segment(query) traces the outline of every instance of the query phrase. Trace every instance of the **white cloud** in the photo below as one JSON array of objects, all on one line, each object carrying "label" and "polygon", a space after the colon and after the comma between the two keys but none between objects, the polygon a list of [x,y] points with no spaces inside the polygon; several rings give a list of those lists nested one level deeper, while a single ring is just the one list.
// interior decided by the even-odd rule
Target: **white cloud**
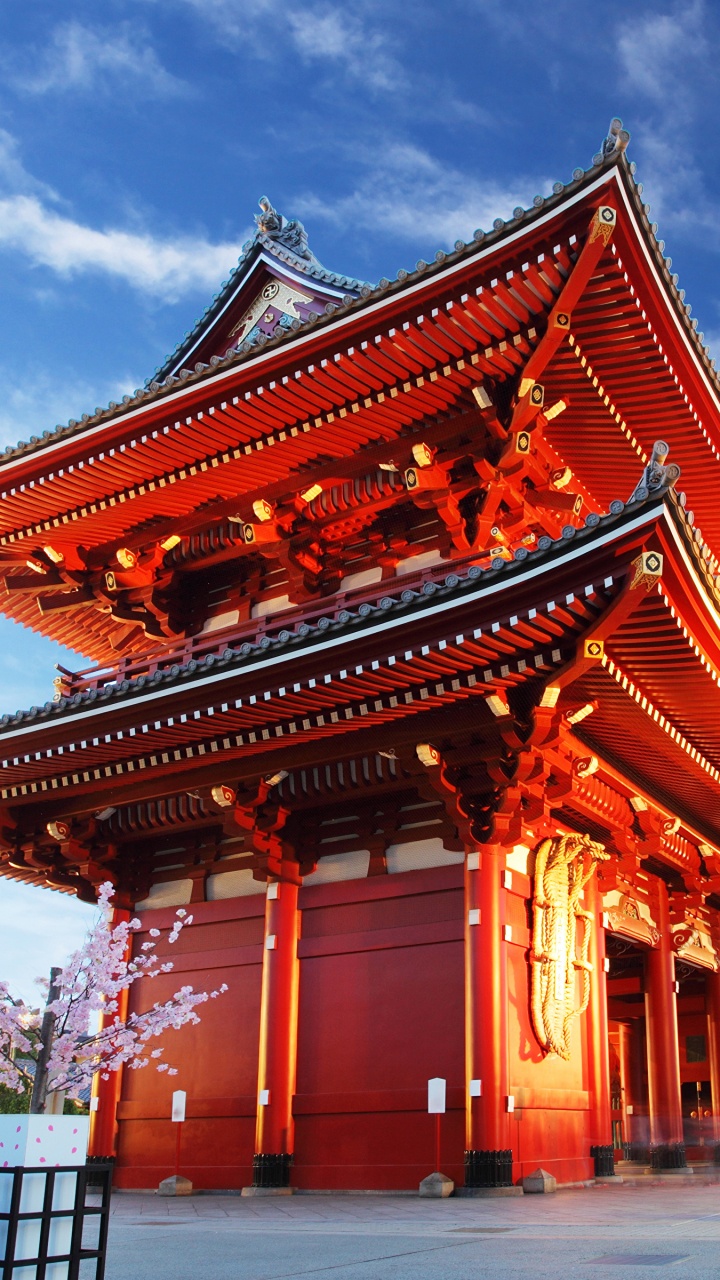
[{"label": "white cloud", "polygon": [[364,164],[365,173],[354,191],[330,204],[313,195],[299,196],[294,203],[301,215],[330,220],[345,228],[361,227],[377,234],[384,231],[415,244],[424,241],[448,247],[459,237],[469,240],[476,227],[488,229],[497,217],[511,218],[515,206],[527,207],[536,191],[549,190],[550,183],[545,179],[518,179],[510,186],[487,180],[480,181],[444,164],[419,147],[406,143],[391,142],[382,149],[355,158],[356,164]]},{"label": "white cloud", "polygon": [[304,62],[342,71],[373,89],[393,92],[406,87],[406,77],[398,59],[393,54],[387,36],[367,13],[368,6],[357,0],[352,6],[332,3],[328,0],[308,4],[303,0],[288,0],[282,5],[266,0],[178,0],[195,11],[204,23],[210,24],[223,43],[237,50],[250,49],[255,55],[270,59],[276,56],[278,49],[288,43]]},{"label": "white cloud", "polygon": [[638,175],[653,218],[659,222],[661,234],[674,231],[689,241],[701,237],[704,245],[720,246],[715,199],[709,195],[702,167],[695,155],[694,140],[698,134],[698,117],[705,111],[706,89],[715,82],[714,52],[706,34],[710,23],[705,0],[671,4],[663,14],[649,8],[636,16],[626,16],[616,31],[616,50],[624,92],[634,94],[642,105],[632,126],[634,153],[642,159]]},{"label": "white cloud", "polygon": [[34,266],[45,266],[66,277],[85,272],[101,273],[120,280],[141,291],[173,301],[192,291],[213,289],[237,260],[241,246],[237,243],[213,244],[199,237],[179,236],[170,239],[114,228],[98,230],[51,210],[36,196],[12,195],[0,200],[0,246],[23,254]]},{"label": "white cloud", "polygon": [[692,101],[696,87],[689,72],[690,66],[704,60],[709,48],[703,29],[705,18],[705,0],[693,0],[674,6],[669,12],[659,13],[653,9],[634,19],[627,15],[618,33],[617,48],[628,86],[658,105],[677,127],[679,114],[684,112]]},{"label": "white cloud", "polygon": [[32,94],[94,90],[116,91],[119,80],[125,90],[131,82],[133,99],[137,99],[138,93],[144,98],[175,96],[189,92],[189,87],[163,67],[143,31],[125,25],[113,30],[94,29],[71,20],[56,27],[44,52],[33,51],[30,65],[24,68],[8,68],[6,76],[16,89]]},{"label": "white cloud", "polygon": [[307,60],[327,61],[342,65],[345,70],[377,89],[394,91],[405,87],[406,79],[401,66],[388,50],[385,36],[365,23],[357,10],[324,5],[310,8],[288,9],[287,16],[289,29],[298,52]]},{"label": "white cloud", "polygon": [[140,230],[131,231],[116,227],[97,229],[77,220],[57,207],[61,202],[57,193],[28,173],[20,160],[16,142],[7,131],[0,129],[0,249],[22,255],[35,267],[45,267],[66,278],[82,273],[98,273],[119,280],[144,293],[172,303],[190,292],[214,290],[237,262],[242,241],[215,244],[198,235],[159,236]]},{"label": "white cloud", "polygon": [[57,199],[56,193],[47,185],[35,179],[25,168],[20,158],[18,142],[7,130],[0,128],[0,189],[4,188],[9,191],[37,194],[46,200],[53,201]]}]

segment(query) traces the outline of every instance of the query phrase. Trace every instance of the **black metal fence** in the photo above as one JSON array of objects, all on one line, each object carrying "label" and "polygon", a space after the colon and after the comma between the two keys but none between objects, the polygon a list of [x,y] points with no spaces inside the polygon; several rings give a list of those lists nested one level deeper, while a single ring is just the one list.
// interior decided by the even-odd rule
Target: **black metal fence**
[{"label": "black metal fence", "polygon": [[513,1156],[510,1148],[500,1150],[465,1150],[465,1188],[487,1188],[512,1187]]},{"label": "black metal fence", "polygon": [[[88,1170],[86,1166],[64,1166],[46,1169],[34,1167],[0,1168],[0,1280],[104,1280],[112,1173],[110,1163],[93,1167],[92,1201],[88,1203]],[[84,1261],[91,1265],[79,1270]]]}]

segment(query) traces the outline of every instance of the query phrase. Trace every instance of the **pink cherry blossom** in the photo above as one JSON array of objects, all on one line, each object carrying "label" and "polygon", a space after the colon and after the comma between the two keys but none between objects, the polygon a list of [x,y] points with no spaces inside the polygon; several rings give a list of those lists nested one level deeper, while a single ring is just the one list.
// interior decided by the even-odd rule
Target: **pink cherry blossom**
[{"label": "pink cherry blossom", "polygon": [[[82,948],[71,956],[58,980],[59,997],[46,1007],[55,1020],[48,1072],[48,1093],[63,1089],[76,1097],[98,1071],[103,1079],[124,1066],[139,1070],[155,1060],[157,1070],[174,1076],[178,1072],[167,1063],[157,1061],[164,1052],[161,1046],[148,1050],[148,1043],[170,1030],[199,1023],[196,1007],[228,990],[225,983],[212,992],[197,992],[185,984],[168,999],[141,1011],[132,1011],[125,1020],[119,1018],[119,996],[141,978],[149,980],[173,970],[172,961],[158,962],[154,954],[155,942],[144,942],[133,952],[133,935],[143,927],[139,919],[113,923],[113,887],[109,882],[101,886],[98,893],[99,917]],[[38,1047],[36,1035],[41,1016],[10,996],[7,984],[0,982],[0,1083],[21,1092],[30,1079],[22,1064],[22,1057],[36,1057]],[[166,940],[172,945],[182,929],[193,921],[182,908],[177,914]],[[90,1015],[99,1015],[99,1030],[88,1033]],[[151,937],[161,937],[161,930],[154,928],[148,931]]]}]

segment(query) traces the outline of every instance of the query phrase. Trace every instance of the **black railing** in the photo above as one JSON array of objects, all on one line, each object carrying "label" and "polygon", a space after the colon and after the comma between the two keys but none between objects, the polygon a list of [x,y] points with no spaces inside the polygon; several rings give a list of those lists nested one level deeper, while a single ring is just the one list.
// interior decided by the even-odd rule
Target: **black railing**
[{"label": "black railing", "polygon": [[650,1161],[650,1148],[648,1144],[638,1141],[632,1141],[626,1145],[626,1150],[625,1159],[633,1163],[649,1165]]},{"label": "black railing", "polygon": [[513,1159],[511,1148],[501,1150],[465,1150],[465,1188],[492,1188],[511,1187]]},{"label": "black railing", "polygon": [[687,1167],[685,1143],[658,1144],[650,1147],[650,1162],[653,1170],[672,1169]]},{"label": "black railing", "polygon": [[292,1154],[255,1154],[253,1158],[253,1179],[252,1186],[258,1188],[287,1188],[290,1184],[290,1170],[293,1158]]},{"label": "black railing", "polygon": [[106,1166],[110,1166],[110,1175],[112,1180],[116,1160],[116,1156],[92,1156],[88,1155],[86,1158],[87,1174],[87,1187],[90,1189],[102,1188],[106,1177]]},{"label": "black railing", "polygon": [[[54,1280],[79,1280],[81,1262],[95,1263],[93,1280],[103,1280],[105,1273],[112,1167],[96,1164],[92,1172],[101,1203],[87,1204],[88,1170],[86,1166],[60,1166],[48,1169],[19,1167],[0,1168],[0,1253],[1,1280],[44,1280],[49,1267]],[[90,1280],[89,1271],[84,1267],[82,1275]]]},{"label": "black railing", "polygon": [[594,1173],[595,1177],[606,1177],[615,1176],[614,1151],[612,1145],[595,1145],[590,1147],[590,1154],[594,1161]]}]

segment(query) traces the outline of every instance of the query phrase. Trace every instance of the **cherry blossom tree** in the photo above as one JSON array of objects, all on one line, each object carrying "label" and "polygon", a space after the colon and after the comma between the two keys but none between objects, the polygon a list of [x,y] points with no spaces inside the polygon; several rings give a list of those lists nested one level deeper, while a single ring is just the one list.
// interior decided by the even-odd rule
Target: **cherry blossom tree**
[{"label": "cherry blossom tree", "polygon": [[[112,884],[101,885],[98,896],[100,916],[81,949],[73,954],[64,968],[52,972],[43,1019],[20,1000],[13,999],[6,984],[0,982],[0,1083],[19,1092],[33,1084],[32,1112],[44,1112],[48,1095],[62,1091],[76,1097],[99,1071],[104,1078],[124,1066],[137,1070],[153,1064],[159,1072],[178,1074],[163,1058],[164,1047],[152,1043],[166,1032],[200,1022],[196,1007],[228,990],[225,983],[211,992],[195,992],[191,986],[181,986],[169,999],[123,1018],[121,1011],[123,993],[140,979],[154,979],[173,970],[173,962],[159,960],[155,950],[162,931],[151,927],[149,937],[132,956],[132,935],[143,926],[138,918],[112,924]],[[180,908],[167,935],[167,943],[175,944],[183,928],[191,924],[193,918]],[[28,1069],[28,1060],[36,1065]]]}]

